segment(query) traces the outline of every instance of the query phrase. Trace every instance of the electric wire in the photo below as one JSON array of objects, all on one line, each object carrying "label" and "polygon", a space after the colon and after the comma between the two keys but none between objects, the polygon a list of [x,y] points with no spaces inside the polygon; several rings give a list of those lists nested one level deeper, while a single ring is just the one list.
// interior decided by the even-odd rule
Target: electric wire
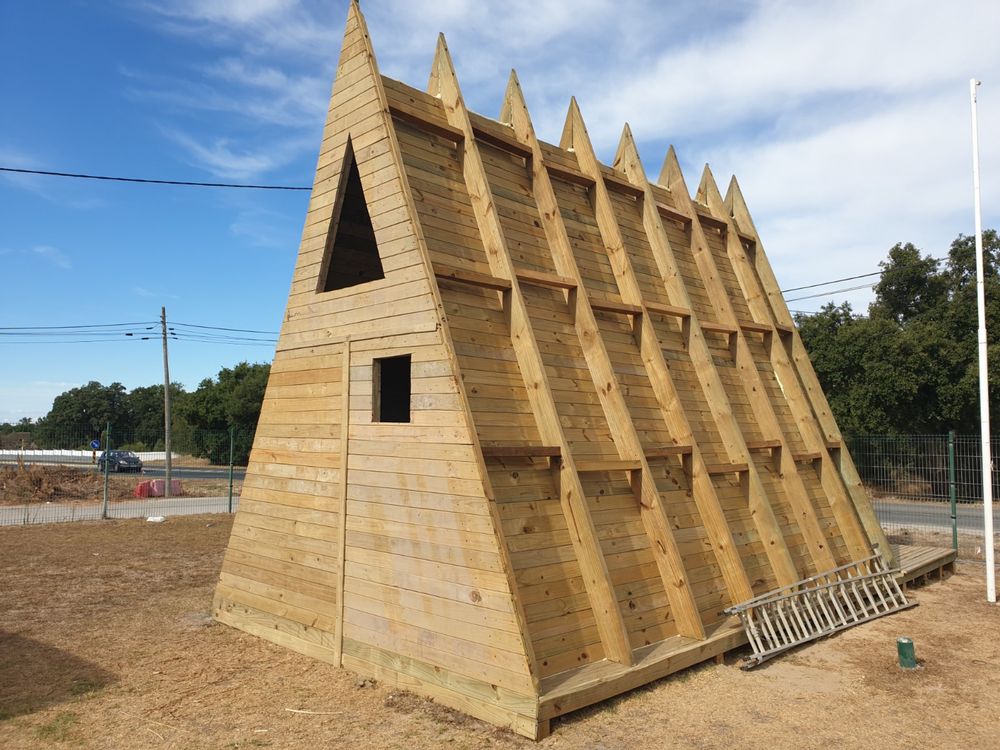
[{"label": "electric wire", "polygon": [[271,185],[190,181],[171,180],[100,175],[6,167],[0,166],[0,172],[47,176],[131,183],[200,187],[288,191],[310,191],[311,187],[281,185]]}]

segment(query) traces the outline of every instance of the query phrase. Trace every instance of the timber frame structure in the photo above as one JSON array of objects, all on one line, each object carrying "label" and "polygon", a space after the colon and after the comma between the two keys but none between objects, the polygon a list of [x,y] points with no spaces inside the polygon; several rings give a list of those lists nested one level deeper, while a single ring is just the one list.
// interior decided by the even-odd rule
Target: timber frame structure
[{"label": "timber frame structure", "polygon": [[778,287],[735,178],[722,196],[707,166],[693,199],[671,148],[657,183],[647,179],[627,125],[611,167],[596,158],[581,113],[573,100],[559,146],[537,139],[515,74],[511,76],[498,120],[467,110],[443,36],[439,40],[426,92],[380,75],[360,7],[352,1],[293,282],[243,489],[214,604],[217,619],[281,645],[417,693],[535,739],[548,733],[551,718],[633,688],[743,644],[744,632],[724,608],[880,552],[891,567],[893,554],[866,496]]}]

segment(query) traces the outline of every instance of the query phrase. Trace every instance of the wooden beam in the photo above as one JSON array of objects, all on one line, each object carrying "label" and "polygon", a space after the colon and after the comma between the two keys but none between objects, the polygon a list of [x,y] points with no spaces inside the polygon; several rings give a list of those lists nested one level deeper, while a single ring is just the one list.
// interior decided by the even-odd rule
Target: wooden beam
[{"label": "wooden beam", "polygon": [[[664,423],[674,439],[693,446],[691,452],[683,456],[685,465],[690,471],[689,480],[692,492],[725,582],[735,602],[752,596],[752,589],[712,480],[704,469],[704,460],[697,446],[669,367],[660,347],[658,334],[648,314],[640,317],[636,332],[638,352],[646,368],[646,373],[658,402]],[[601,170],[575,100],[572,100],[564,135],[563,147],[569,147],[576,154],[581,170],[595,178],[596,187],[593,199],[598,227],[623,301],[648,310],[626,248],[610,196],[603,181],[596,182]],[[690,317],[689,310],[659,308],[661,313],[678,314],[686,325]],[[658,501],[656,508],[659,512],[656,524],[667,521],[664,504]],[[655,203],[649,198],[646,186],[639,186],[645,197],[641,202],[643,207],[652,207]]]},{"label": "wooden beam", "polygon": [[[560,468],[560,500],[595,621],[607,659],[628,665],[633,663],[631,645],[580,479],[563,430],[540,351],[495,204],[492,199],[485,168],[475,139],[467,136],[462,143],[462,160],[463,172],[478,226],[487,249],[487,257],[494,275],[513,280],[507,296],[512,346],[524,379],[532,409],[543,441],[559,447],[562,453]],[[431,78],[432,94],[440,97],[450,124],[471,136],[472,127],[445,42],[442,35],[438,42]]]},{"label": "wooden beam", "polygon": [[577,470],[582,473],[609,472],[625,471],[629,472],[642,470],[643,466],[643,462],[639,460],[619,459],[582,459],[577,462]]},{"label": "wooden beam", "polygon": [[643,311],[641,306],[628,304],[590,297],[591,307],[594,311],[599,311],[624,314],[630,316],[641,315]]},{"label": "wooden beam", "polygon": [[[515,133],[533,149],[533,192],[556,266],[561,273],[574,279],[578,285],[575,299],[569,300],[574,306],[573,322],[599,399],[621,460],[639,464],[631,484],[639,502],[639,514],[679,633],[694,638],[704,638],[704,630],[697,604],[676,540],[650,468],[645,458],[642,444],[630,414],[591,304],[558,203],[542,148],[536,137],[516,75],[512,74],[507,90],[505,110],[510,114]],[[593,179],[597,195],[606,195],[606,188],[598,170],[589,168],[589,164],[580,163],[581,172]],[[571,105],[570,117],[578,116],[574,101]],[[597,218],[600,227],[601,221],[599,212]]]},{"label": "wooden beam", "polygon": [[691,309],[671,305],[667,305],[644,300],[643,304],[648,312],[675,317],[683,320],[687,320],[691,318]]},{"label": "wooden beam", "polygon": [[444,280],[458,282],[475,286],[503,291],[508,291],[511,287],[511,282],[491,275],[444,266],[439,264],[434,264],[434,273],[437,278]]},{"label": "wooden beam", "polygon": [[[776,436],[783,443],[776,457],[780,467],[779,475],[787,500],[795,512],[795,516],[811,555],[814,568],[817,572],[834,568],[838,563],[833,553],[831,542],[821,525],[797,466],[787,445],[787,439],[769,398],[762,397],[767,391],[746,340],[741,333],[736,336],[736,364],[756,422],[765,433]],[[689,197],[680,208],[692,216],[692,245],[694,256],[718,317],[736,324],[738,320],[702,226],[702,216],[696,212],[695,201]],[[689,196],[675,154],[670,152],[665,163],[663,175],[671,186],[678,186],[674,193]],[[704,193],[711,188],[711,173],[706,165],[699,188],[699,197],[704,198]]]},{"label": "wooden beam", "polygon": [[350,424],[350,392],[351,342],[349,334],[343,341],[341,392],[341,420],[339,470],[340,476],[338,505],[337,509],[339,521],[337,557],[337,572],[334,647],[334,660],[337,666],[343,666],[344,610],[346,553],[347,504]]},{"label": "wooden beam", "polygon": [[561,456],[561,450],[559,446],[515,445],[482,445],[482,453],[484,457],[498,458],[513,457],[555,457],[557,458]]},{"label": "wooden beam", "polygon": [[691,222],[691,218],[685,214],[679,212],[660,203],[656,203],[656,208],[661,217],[684,224],[685,228],[690,228]]},{"label": "wooden beam", "polygon": [[776,449],[781,448],[782,444],[780,440],[768,440],[751,441],[746,442],[747,449],[751,451]]},{"label": "wooden beam", "polygon": [[526,284],[569,290],[576,289],[578,285],[576,281],[570,278],[564,276],[526,269],[517,269],[516,276],[519,282]]},{"label": "wooden beam", "polygon": [[733,464],[721,464],[707,465],[706,469],[710,475],[723,475],[731,473],[735,473],[740,474],[749,471],[749,463],[735,463]]},{"label": "wooden beam", "polygon": [[687,445],[671,445],[663,446],[653,449],[646,449],[645,454],[647,460],[666,458],[674,456],[682,456],[691,455],[694,450],[694,446],[689,444]]},{"label": "wooden beam", "polygon": [[[686,335],[688,355],[702,385],[713,421],[724,443],[724,450],[732,463],[747,462],[751,467],[746,476],[746,493],[753,521],[778,584],[785,585],[796,582],[799,577],[759,475],[752,463],[713,358],[692,310],[692,304],[663,223],[663,206],[656,204],[652,187],[647,178],[630,130],[626,125],[621,139],[615,161],[617,167],[633,182],[644,186],[648,197],[643,203],[643,226],[658,270],[672,302],[688,312],[687,322],[694,321]],[[693,458],[691,462],[693,479],[707,485],[715,496],[714,487],[702,461],[700,468]],[[724,514],[713,513],[714,523],[724,525],[726,533],[731,535]],[[690,229],[691,219],[686,215],[679,215]],[[747,574],[737,556],[744,580]],[[706,518],[706,529],[711,521]],[[751,597],[733,600],[743,601]]]},{"label": "wooden beam", "polygon": [[388,105],[389,111],[393,117],[416,127],[421,130],[439,136],[456,143],[460,142],[464,137],[461,131],[444,124],[436,122],[428,118],[421,113],[398,102],[394,102]]},{"label": "wooden beam", "polygon": [[567,182],[580,185],[589,188],[595,184],[595,180],[578,171],[569,169],[562,166],[550,163],[545,166],[550,176]]}]

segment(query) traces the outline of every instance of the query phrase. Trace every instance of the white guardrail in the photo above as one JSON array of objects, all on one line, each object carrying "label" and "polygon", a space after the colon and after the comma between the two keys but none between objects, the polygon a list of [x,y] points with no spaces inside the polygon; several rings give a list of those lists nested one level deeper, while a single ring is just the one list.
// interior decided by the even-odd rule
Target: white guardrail
[{"label": "white guardrail", "polygon": [[[19,458],[27,462],[70,463],[79,463],[90,462],[95,454],[99,456],[102,451],[55,449],[28,449],[24,450],[16,449],[5,449],[0,451],[0,462],[15,462]],[[166,451],[143,451],[134,453],[144,462],[165,461]],[[172,458],[179,458],[178,454],[172,453]]]}]

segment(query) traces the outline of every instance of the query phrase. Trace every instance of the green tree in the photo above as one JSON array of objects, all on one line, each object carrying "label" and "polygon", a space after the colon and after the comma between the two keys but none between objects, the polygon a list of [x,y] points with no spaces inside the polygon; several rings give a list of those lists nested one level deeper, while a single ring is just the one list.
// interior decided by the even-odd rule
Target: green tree
[{"label": "green tree", "polygon": [[[163,450],[165,428],[164,421],[164,402],[162,385],[135,387],[127,396],[132,418],[132,442],[144,444],[149,450]],[[183,402],[187,394],[182,384],[171,382],[172,438],[172,450],[185,452],[191,448],[186,436],[189,431],[185,420],[179,414],[183,408]]]},{"label": "green tree", "polygon": [[57,448],[77,448],[87,444],[92,439],[100,439],[109,421],[126,432],[131,426],[131,416],[125,387],[117,382],[105,386],[95,380],[85,385],[65,392],[56,397],[48,414],[39,421],[32,438],[40,447]]},{"label": "green tree", "polygon": [[252,364],[242,362],[231,368],[223,368],[216,377],[203,380],[195,391],[187,395],[178,411],[192,428],[191,438],[195,454],[208,458],[213,464],[226,464],[229,459],[229,429],[233,427],[235,435],[234,459],[237,463],[245,464],[248,459],[261,409],[270,368],[268,364]]},{"label": "green tree", "polygon": [[[924,254],[909,242],[891,247],[867,318],[855,314],[848,305],[827,305],[814,315],[799,315],[795,320],[839,424],[845,432],[868,433],[975,432],[978,428],[977,326],[974,239],[961,235],[953,242],[944,263]],[[1000,278],[997,273],[1000,245],[996,231],[984,232],[984,243],[991,402],[1000,397]]]}]

